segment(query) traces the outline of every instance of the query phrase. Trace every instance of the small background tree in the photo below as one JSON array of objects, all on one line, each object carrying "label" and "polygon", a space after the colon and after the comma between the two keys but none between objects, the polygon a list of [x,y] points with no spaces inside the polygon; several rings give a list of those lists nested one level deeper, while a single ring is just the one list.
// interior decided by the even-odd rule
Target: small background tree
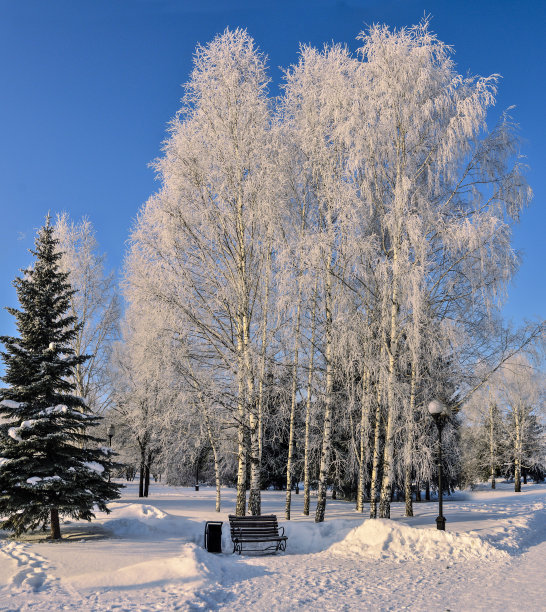
[{"label": "small background tree", "polygon": [[119,302],[113,273],[105,274],[104,268],[105,256],[99,253],[95,232],[91,221],[85,217],[78,222],[71,221],[67,213],[57,216],[54,228],[54,237],[59,240],[59,248],[62,253],[60,264],[60,271],[69,273],[68,282],[75,291],[71,296],[69,313],[76,317],[79,323],[77,332],[70,342],[76,356],[91,355],[89,359],[74,368],[71,377],[77,395],[85,398],[88,405],[94,413],[103,414],[111,408],[112,396],[111,372],[110,367],[112,343],[119,337]]}]

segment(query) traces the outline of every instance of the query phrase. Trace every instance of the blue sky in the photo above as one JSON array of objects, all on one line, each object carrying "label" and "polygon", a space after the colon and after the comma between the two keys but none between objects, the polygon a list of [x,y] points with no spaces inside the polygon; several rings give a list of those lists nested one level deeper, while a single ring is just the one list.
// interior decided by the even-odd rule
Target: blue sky
[{"label": "blue sky", "polygon": [[[120,269],[129,231],[140,206],[158,187],[148,163],[158,156],[168,121],[180,107],[181,85],[188,79],[195,45],[207,42],[227,27],[245,27],[269,58],[274,94],[281,75],[280,68],[296,61],[299,43],[343,42],[357,49],[356,34],[368,24],[382,22],[394,27],[416,24],[425,13],[432,15],[432,28],[443,41],[454,46],[459,72],[485,75],[502,74],[497,106],[489,116],[492,124],[509,105],[516,105],[513,115],[519,123],[530,170],[527,177],[536,195],[514,234],[514,247],[523,251],[523,264],[511,288],[504,315],[518,322],[527,317],[546,318],[546,211],[545,82],[546,44],[543,31],[546,20],[546,2],[535,0],[414,1],[410,0],[287,1],[153,0],[0,0],[0,207],[0,306],[17,305],[11,281],[32,258],[27,251],[48,210],[69,212],[73,220],[87,214],[95,226],[102,251],[107,253],[109,267]],[[0,311],[0,334],[15,332],[11,315]]]}]

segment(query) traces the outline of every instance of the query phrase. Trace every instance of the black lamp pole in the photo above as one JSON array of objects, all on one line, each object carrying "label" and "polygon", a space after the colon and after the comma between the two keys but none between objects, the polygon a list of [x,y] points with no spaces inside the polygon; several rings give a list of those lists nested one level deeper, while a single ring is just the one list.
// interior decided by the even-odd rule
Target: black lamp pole
[{"label": "black lamp pole", "polygon": [[[113,424],[110,424],[110,425],[107,430],[107,434],[109,439],[109,446],[111,450],[112,444],[112,439],[115,433],[115,428]],[[108,481],[109,483],[111,479],[111,475],[109,471],[108,476]]]},{"label": "black lamp pole", "polygon": [[437,530],[445,530],[446,519],[443,515],[443,500],[442,463],[442,431],[445,421],[445,417],[441,414],[432,414],[438,430],[438,487],[439,491],[438,495],[439,507],[439,516],[436,518]]},{"label": "black lamp pole", "polygon": [[439,514],[436,520],[437,528],[439,530],[445,530],[446,519],[443,515],[443,494],[442,471],[442,430],[450,411],[448,407],[439,400],[434,399],[429,403],[428,408],[429,412],[433,418],[438,430],[438,484]]}]

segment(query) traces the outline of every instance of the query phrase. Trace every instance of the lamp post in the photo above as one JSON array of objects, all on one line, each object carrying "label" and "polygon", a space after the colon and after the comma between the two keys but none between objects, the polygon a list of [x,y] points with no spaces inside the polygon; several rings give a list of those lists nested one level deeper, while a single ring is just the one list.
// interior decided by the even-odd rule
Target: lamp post
[{"label": "lamp post", "polygon": [[111,448],[112,444],[112,439],[115,433],[115,428],[113,424],[110,424],[107,430],[107,434],[109,439],[109,445]]},{"label": "lamp post", "polygon": [[443,496],[442,473],[442,430],[447,418],[449,415],[449,408],[439,400],[434,399],[428,404],[428,409],[436,424],[438,431],[438,487],[439,493],[438,497],[439,501],[439,516],[436,518],[437,530],[445,530],[446,519],[443,515]]},{"label": "lamp post", "polygon": [[[111,450],[112,444],[112,439],[115,433],[115,428],[113,424],[110,424],[107,430],[107,434],[109,439],[109,446]],[[108,481],[109,483],[111,479],[111,475],[109,470],[108,477]]]}]

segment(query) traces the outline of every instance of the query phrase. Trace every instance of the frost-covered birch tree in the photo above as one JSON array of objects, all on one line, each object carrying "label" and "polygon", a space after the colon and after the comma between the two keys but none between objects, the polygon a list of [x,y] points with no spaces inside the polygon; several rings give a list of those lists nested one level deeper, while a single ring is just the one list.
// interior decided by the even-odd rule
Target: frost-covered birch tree
[{"label": "frost-covered birch tree", "polygon": [[347,151],[341,134],[345,128],[345,119],[353,108],[353,99],[350,93],[354,84],[355,62],[345,48],[335,45],[320,52],[310,47],[302,47],[299,63],[287,71],[283,107],[283,115],[290,138],[299,151],[300,167],[299,187],[305,191],[299,200],[305,201],[310,208],[305,236],[306,241],[307,265],[315,270],[319,282],[317,294],[322,312],[320,338],[323,367],[323,434],[319,478],[317,507],[315,517],[316,523],[324,520],[327,480],[330,467],[334,403],[334,326],[338,302],[342,293],[338,278],[343,272],[343,244],[351,217],[354,195],[351,181],[347,181],[346,168]]},{"label": "frost-covered birch tree", "polygon": [[543,471],[546,463],[544,455],[546,448],[544,436],[544,429],[540,430],[546,414],[544,408],[544,381],[532,364],[524,355],[518,355],[506,362],[498,372],[496,383],[495,396],[506,415],[506,426],[508,447],[506,459],[513,463],[514,486],[515,492],[521,492],[522,471],[529,471],[539,465]]},{"label": "frost-covered birch tree", "polygon": [[[234,422],[237,426],[238,469],[236,514],[245,515],[247,462],[250,461],[250,511],[260,515],[260,433],[256,381],[256,357],[260,352],[262,332],[260,309],[264,307],[264,287],[261,281],[269,265],[270,249],[267,238],[275,182],[270,164],[270,114],[265,60],[248,34],[241,30],[227,30],[209,44],[197,48],[191,78],[185,87],[184,106],[172,123],[170,135],[165,144],[163,157],[155,163],[162,187],[142,209],[131,237],[131,253],[128,259],[128,299],[143,295],[151,302],[157,301],[174,312],[182,332],[192,347],[191,358],[216,381],[223,394],[222,403],[231,406]],[[251,446],[247,450],[247,432]]]},{"label": "frost-covered birch tree", "polygon": [[69,275],[69,280],[75,291],[70,300],[70,312],[81,324],[71,342],[75,356],[89,355],[89,359],[75,367],[71,377],[77,395],[84,397],[93,411],[99,414],[108,410],[111,406],[111,386],[108,374],[108,370],[112,344],[118,337],[119,314],[119,305],[113,273],[106,275],[104,269],[104,256],[99,253],[94,229],[89,219],[85,218],[75,224],[66,213],[57,216],[54,231],[61,252],[60,269]]},{"label": "frost-covered birch tree", "polygon": [[166,426],[169,406],[177,400],[180,388],[174,375],[170,348],[171,340],[168,330],[163,326],[161,312],[158,308],[151,309],[148,304],[130,304],[126,311],[122,327],[122,342],[116,344],[111,364],[115,375],[114,399],[115,407],[115,414],[112,418],[121,431],[121,437],[127,439],[138,448],[139,476],[139,497],[148,497],[151,467],[160,459],[162,432]]},{"label": "frost-covered birch tree", "polygon": [[[395,465],[394,442],[400,411],[413,412],[411,394],[422,368],[417,361],[419,354],[439,359],[445,350],[452,351],[453,328],[464,328],[469,312],[486,313],[515,269],[515,257],[510,245],[510,227],[531,195],[521,175],[513,126],[505,117],[490,133],[485,124],[487,109],[493,105],[497,78],[461,77],[456,71],[450,48],[437,39],[425,23],[395,32],[384,26],[374,26],[361,35],[360,112],[351,131],[353,163],[359,182],[362,206],[373,206],[376,215],[379,249],[374,269],[380,289],[388,292],[383,300],[381,320],[384,330],[384,396],[386,415],[379,516],[389,517]],[[410,384],[405,387],[403,359],[410,365]],[[425,337],[428,329],[441,330],[440,338]],[[414,360],[404,358],[404,343],[412,352]],[[444,322],[440,328],[429,323],[432,319]],[[412,423],[411,413],[405,422]]]}]

